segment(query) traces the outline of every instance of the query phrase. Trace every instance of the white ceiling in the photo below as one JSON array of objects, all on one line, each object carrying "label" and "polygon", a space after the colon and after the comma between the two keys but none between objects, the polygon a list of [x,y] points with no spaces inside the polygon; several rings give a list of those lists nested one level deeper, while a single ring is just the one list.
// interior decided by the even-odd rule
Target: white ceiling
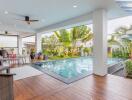
[{"label": "white ceiling", "polygon": [[[81,22],[85,22],[90,20],[91,18],[91,12],[99,8],[105,8],[108,10],[108,14],[109,18],[114,18],[122,16],[126,16],[127,14],[121,9],[119,7],[115,2],[114,0],[0,0],[0,30],[2,31],[6,31],[4,30],[20,33],[33,33],[51,30],[54,29],[61,27],[68,26],[68,25],[77,24]],[[24,22],[22,22],[15,19],[25,19],[21,16],[30,16],[32,20],[33,19],[37,19],[41,21],[37,22],[31,23],[31,25],[28,25]],[[4,14],[5,10],[6,11],[10,12],[8,14]],[[77,8],[72,7],[77,4]]]}]

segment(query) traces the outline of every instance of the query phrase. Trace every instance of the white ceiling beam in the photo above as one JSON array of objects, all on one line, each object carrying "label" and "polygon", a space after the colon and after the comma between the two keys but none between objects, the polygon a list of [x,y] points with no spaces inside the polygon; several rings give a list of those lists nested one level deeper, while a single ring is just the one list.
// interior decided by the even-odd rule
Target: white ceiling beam
[{"label": "white ceiling beam", "polygon": [[45,34],[43,33],[54,31],[65,28],[71,28],[71,27],[80,25],[85,24],[91,24],[92,22],[92,12],[90,13],[86,13],[88,14],[83,15],[73,18],[72,18],[68,20],[63,21],[59,23],[54,24],[46,27],[41,28],[35,31],[38,33]]}]

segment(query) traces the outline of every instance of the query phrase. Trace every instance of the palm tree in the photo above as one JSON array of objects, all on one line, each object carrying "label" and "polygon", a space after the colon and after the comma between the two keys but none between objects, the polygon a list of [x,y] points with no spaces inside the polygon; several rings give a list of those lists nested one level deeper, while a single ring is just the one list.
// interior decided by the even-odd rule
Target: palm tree
[{"label": "palm tree", "polygon": [[129,54],[130,52],[130,56],[132,59],[132,40],[128,38],[122,38],[122,41],[126,48],[127,46],[128,49]]},{"label": "palm tree", "polygon": [[74,52],[78,51],[77,50],[77,42],[80,41],[84,43],[86,43],[88,41],[92,40],[93,36],[93,35],[90,28],[89,28],[85,25],[81,25],[83,26],[78,26],[74,27],[69,31],[65,29],[63,29],[59,31],[54,32],[59,41],[65,46],[63,47],[67,47],[64,49],[68,49],[68,53],[70,51],[74,56]]},{"label": "palm tree", "polygon": [[93,37],[93,35],[90,29],[91,28],[89,28],[85,25],[81,25],[83,26],[77,26],[72,28],[70,32],[65,29],[59,30],[61,31],[56,31],[55,34],[59,40],[61,42],[65,45],[68,46],[72,46],[73,48],[76,47],[77,41],[79,41],[79,40],[83,42],[85,42],[90,41]]},{"label": "palm tree", "polygon": [[80,40],[85,43],[88,41],[90,41],[93,37],[93,35],[90,28],[89,29],[86,25],[82,25],[82,26],[73,27],[73,29],[71,31],[72,37],[73,47],[76,47],[76,43],[79,39]]},{"label": "palm tree", "polygon": [[70,34],[66,29],[62,29],[59,31],[55,31],[54,33],[58,39],[60,43],[61,43],[66,47],[72,46],[71,45]]},{"label": "palm tree", "polygon": [[120,26],[122,27],[117,28],[114,34],[118,36],[121,36],[126,34],[126,32],[131,28],[129,28],[125,26]]},{"label": "palm tree", "polygon": [[[118,45],[122,47],[120,48],[124,54],[128,51],[128,53],[131,53],[132,51],[132,47],[131,43],[132,43],[130,39],[129,40],[127,32],[131,30],[132,30],[132,24],[130,27],[122,26],[117,29],[116,29],[115,33],[111,34],[113,35],[111,39],[108,41],[109,45],[113,45],[114,44],[118,46]],[[120,41],[120,42],[114,39],[115,37],[119,39]]]},{"label": "palm tree", "polygon": [[110,39],[108,41],[108,45],[111,46],[122,46],[122,45],[119,41],[115,39],[115,35],[112,35]]},{"label": "palm tree", "polygon": [[118,47],[122,46],[120,42],[114,38],[116,38],[116,36],[112,34],[110,39],[108,41],[108,56],[111,57],[112,57],[112,51],[113,51],[112,47],[114,46]]},{"label": "palm tree", "polygon": [[89,27],[85,33],[82,38],[82,42],[86,43],[87,42],[93,39],[93,33],[92,33],[90,28]]},{"label": "palm tree", "polygon": [[53,48],[59,44],[58,40],[55,35],[51,35],[50,37],[46,36],[42,38],[42,47],[44,47]]}]

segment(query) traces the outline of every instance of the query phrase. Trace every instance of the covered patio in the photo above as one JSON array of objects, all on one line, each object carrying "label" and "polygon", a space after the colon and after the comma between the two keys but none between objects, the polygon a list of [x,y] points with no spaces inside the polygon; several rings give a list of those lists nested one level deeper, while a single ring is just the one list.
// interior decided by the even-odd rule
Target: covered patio
[{"label": "covered patio", "polygon": [[[132,4],[131,0],[125,1],[127,0],[76,0],[78,1],[72,0],[54,0],[56,1],[50,0],[40,0],[36,1],[30,0],[28,1],[24,0],[20,1],[14,0],[12,1],[2,0],[0,4],[1,11],[0,15],[1,15],[0,19],[2,23],[0,29],[10,31],[5,35],[10,35],[17,36],[17,55],[23,56],[22,49],[22,38],[33,36],[35,36],[35,45],[36,53],[42,52],[41,38],[42,34],[55,31],[62,29],[70,28],[76,26],[88,24],[93,24],[93,38],[94,36],[93,43],[93,74],[85,78],[70,84],[66,84],[46,74],[40,74],[27,78],[22,78],[24,79],[14,81],[14,92],[15,100],[131,100],[132,98],[131,94],[132,90],[132,83],[131,85],[132,80],[116,76],[110,75],[108,74],[107,59],[107,42],[108,20],[114,19],[126,16],[130,16],[132,12],[130,4]],[[30,55],[25,55],[28,56]],[[30,63],[32,62],[27,62]]]},{"label": "covered patio", "polygon": [[[45,74],[42,75],[33,77],[17,81],[16,80],[14,84],[15,96],[15,100],[131,100],[132,98],[131,94],[132,90],[132,83],[131,85],[132,80],[119,77],[111,75],[109,75],[102,77],[94,75],[92,75],[83,79],[68,85],[57,80]],[[32,82],[32,86],[31,84]]]}]

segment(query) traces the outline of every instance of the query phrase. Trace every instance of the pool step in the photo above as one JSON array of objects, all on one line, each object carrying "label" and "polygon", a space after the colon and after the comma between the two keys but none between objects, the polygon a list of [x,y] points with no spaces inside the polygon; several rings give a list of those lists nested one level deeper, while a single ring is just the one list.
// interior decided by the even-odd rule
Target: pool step
[{"label": "pool step", "polygon": [[115,73],[115,72],[119,71],[119,70],[124,68],[124,62],[119,62],[119,63],[112,66],[108,68],[108,73],[111,74]]}]

